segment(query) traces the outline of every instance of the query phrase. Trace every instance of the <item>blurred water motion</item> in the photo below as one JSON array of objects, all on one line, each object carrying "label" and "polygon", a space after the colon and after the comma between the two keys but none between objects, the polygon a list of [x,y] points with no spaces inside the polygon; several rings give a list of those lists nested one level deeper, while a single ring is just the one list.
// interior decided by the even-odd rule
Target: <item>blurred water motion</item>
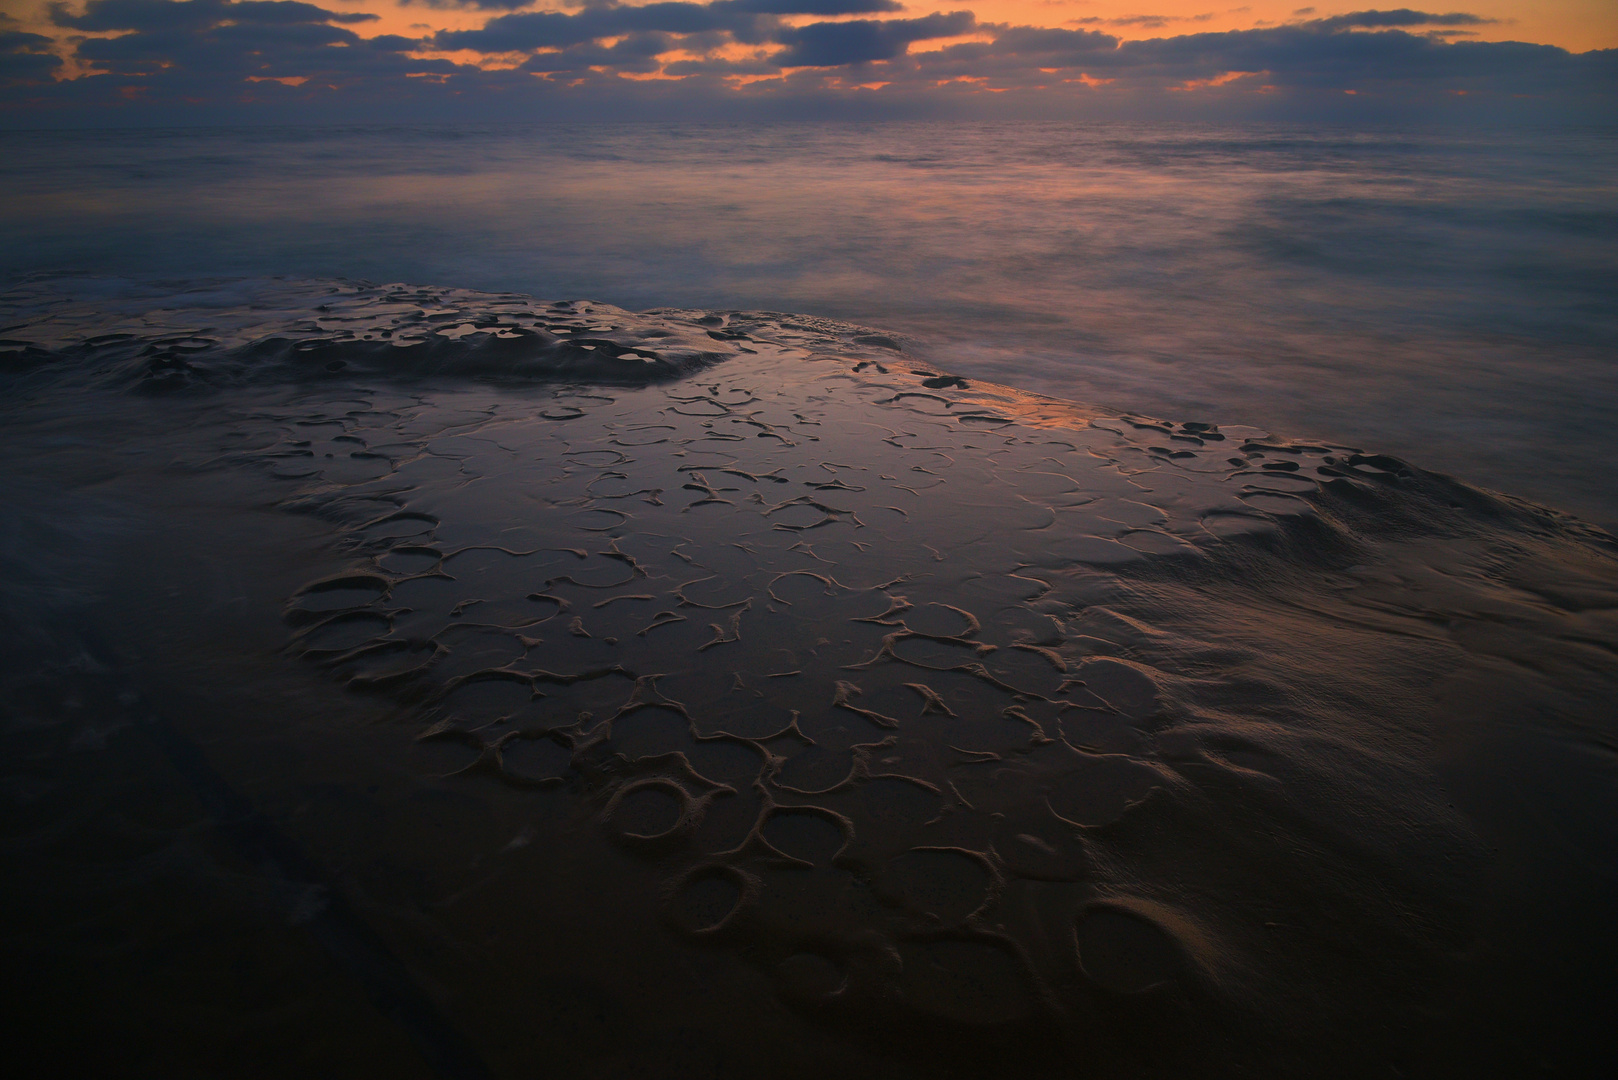
[{"label": "blurred water motion", "polygon": [[1611,527],[1618,519],[1609,464],[1617,450],[1618,230],[1618,140],[1611,135],[1124,126],[879,124],[629,125],[465,129],[367,128],[7,133],[0,172],[0,221],[8,234],[0,274],[63,270],[124,274],[352,276],[597,299],[631,308],[671,306],[806,311],[905,332],[939,367],[1054,395],[1157,415],[1253,424],[1405,454],[1469,480],[1556,505]]}]

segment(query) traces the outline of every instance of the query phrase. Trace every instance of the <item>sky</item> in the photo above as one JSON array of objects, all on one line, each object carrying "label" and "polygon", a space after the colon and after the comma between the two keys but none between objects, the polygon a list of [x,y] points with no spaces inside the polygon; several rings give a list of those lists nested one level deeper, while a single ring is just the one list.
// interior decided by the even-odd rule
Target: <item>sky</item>
[{"label": "sky", "polygon": [[941,5],[890,0],[209,0],[0,0],[0,127],[259,120],[272,122],[462,120],[509,118],[976,117],[1100,117],[1592,121],[1618,120],[1618,0],[1471,0],[1462,8],[1435,11],[1263,2],[1227,6],[1184,0],[950,0]]}]

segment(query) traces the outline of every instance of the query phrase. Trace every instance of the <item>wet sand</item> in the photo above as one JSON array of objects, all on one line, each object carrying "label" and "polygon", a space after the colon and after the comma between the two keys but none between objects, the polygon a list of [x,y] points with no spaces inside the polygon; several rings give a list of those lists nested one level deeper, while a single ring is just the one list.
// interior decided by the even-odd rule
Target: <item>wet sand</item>
[{"label": "wet sand", "polygon": [[[255,1073],[243,1056],[393,1075],[1008,1076],[1572,1075],[1611,1045],[1601,1020],[1613,1004],[1618,563],[1613,537],[1569,517],[1357,448],[1279,440],[1257,429],[1119,415],[922,368],[881,332],[785,314],[650,311],[441,290],[270,281],[179,290],[42,282],[7,297],[6,536],[6,820],[8,951],[23,964],[22,1012],[56,1060],[163,1073]],[[58,1017],[65,1010],[113,1033],[86,1045]]]}]

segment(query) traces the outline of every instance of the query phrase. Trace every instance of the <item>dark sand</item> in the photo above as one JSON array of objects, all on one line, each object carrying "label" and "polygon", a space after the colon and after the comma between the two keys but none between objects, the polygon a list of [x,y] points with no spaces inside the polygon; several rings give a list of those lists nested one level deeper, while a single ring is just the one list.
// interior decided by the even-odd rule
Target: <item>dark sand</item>
[{"label": "dark sand", "polygon": [[13,1055],[124,1074],[781,1077],[1576,1076],[1611,1051],[1618,939],[1618,542],[1574,519],[1353,448],[1280,441],[1259,430],[1120,416],[920,368],[878,332],[789,315],[622,310],[462,292],[261,281],[179,290],[73,281],[36,283],[5,297],[3,681],[5,947]]}]

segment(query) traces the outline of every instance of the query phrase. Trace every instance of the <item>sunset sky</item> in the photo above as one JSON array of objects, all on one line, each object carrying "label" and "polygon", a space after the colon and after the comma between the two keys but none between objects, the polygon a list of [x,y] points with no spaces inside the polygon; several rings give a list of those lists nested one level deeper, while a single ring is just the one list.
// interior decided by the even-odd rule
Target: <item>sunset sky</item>
[{"label": "sunset sky", "polygon": [[100,116],[162,120],[256,114],[268,118],[473,118],[492,115],[715,116],[752,109],[809,115],[949,115],[996,110],[995,115],[1352,115],[1429,116],[1523,110],[1574,118],[1611,118],[1618,100],[1618,5],[1608,0],[1476,0],[1457,10],[1367,9],[1263,2],[1220,7],[1191,0],[963,0],[940,6],[896,0],[729,0],[632,3],[541,0],[0,0],[0,122],[29,124]]}]

